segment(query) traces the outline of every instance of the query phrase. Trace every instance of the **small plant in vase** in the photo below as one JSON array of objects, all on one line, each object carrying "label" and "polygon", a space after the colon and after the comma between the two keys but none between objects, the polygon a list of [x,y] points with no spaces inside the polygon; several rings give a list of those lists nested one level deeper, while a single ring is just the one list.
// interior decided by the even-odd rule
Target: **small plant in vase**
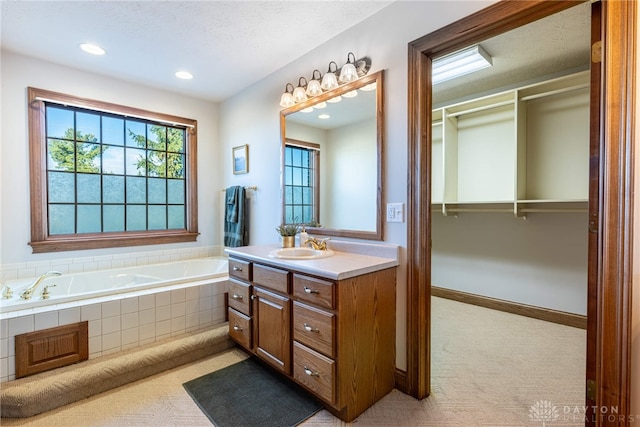
[{"label": "small plant in vase", "polygon": [[278,233],[279,233],[282,238],[282,248],[295,247],[295,237],[300,230],[299,224],[295,223],[289,224],[282,224],[275,228]]}]

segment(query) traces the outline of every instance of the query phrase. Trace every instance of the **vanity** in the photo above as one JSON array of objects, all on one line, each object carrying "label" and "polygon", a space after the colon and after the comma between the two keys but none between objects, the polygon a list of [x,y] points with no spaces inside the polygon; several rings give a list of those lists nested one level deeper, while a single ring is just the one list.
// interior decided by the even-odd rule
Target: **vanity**
[{"label": "vanity", "polygon": [[228,307],[230,337],[247,351],[305,388],[323,402],[328,410],[343,421],[350,422],[393,389],[395,381],[396,273],[398,263],[397,248],[393,247],[381,256],[335,250],[331,256],[300,260],[277,258],[272,255],[279,245],[266,245],[225,249],[229,256]]}]

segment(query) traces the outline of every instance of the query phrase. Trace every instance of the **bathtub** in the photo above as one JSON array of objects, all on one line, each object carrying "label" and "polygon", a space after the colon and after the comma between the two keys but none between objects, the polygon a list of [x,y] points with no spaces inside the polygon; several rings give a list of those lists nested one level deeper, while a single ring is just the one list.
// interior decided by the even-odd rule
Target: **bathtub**
[{"label": "bathtub", "polygon": [[[159,264],[112,269],[89,272],[63,274],[58,277],[46,277],[40,284],[29,300],[21,299],[22,292],[35,282],[37,278],[20,279],[7,281],[2,286],[2,291],[8,285],[13,292],[11,299],[0,298],[0,312],[4,318],[8,314],[28,309],[44,308],[48,306],[55,307],[68,302],[99,302],[117,298],[125,298],[130,295],[141,295],[226,280],[228,274],[227,257],[211,257]],[[42,299],[41,295],[47,285],[50,295],[48,299]]]}]

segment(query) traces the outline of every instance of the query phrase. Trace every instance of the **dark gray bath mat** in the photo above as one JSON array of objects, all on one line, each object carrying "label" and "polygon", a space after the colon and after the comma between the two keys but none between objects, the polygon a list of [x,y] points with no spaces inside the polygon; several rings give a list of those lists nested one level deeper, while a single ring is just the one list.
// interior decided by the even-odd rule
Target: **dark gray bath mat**
[{"label": "dark gray bath mat", "polygon": [[280,374],[273,371],[253,358],[248,358],[238,363],[195,379],[183,384],[186,390],[211,421],[218,427],[287,427],[297,425],[320,410],[323,406],[307,392]]}]

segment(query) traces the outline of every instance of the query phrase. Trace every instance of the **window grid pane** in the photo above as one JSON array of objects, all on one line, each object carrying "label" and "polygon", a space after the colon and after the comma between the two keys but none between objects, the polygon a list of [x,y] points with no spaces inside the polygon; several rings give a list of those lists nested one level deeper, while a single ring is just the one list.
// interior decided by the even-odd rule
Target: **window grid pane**
[{"label": "window grid pane", "polygon": [[132,120],[112,114],[47,103],[45,111],[47,159],[47,195],[49,235],[152,230],[186,229],[186,152],[186,132],[183,128],[141,120]]},{"label": "window grid pane", "polygon": [[315,225],[318,219],[313,216],[316,209],[314,196],[316,191],[314,183],[317,182],[317,170],[315,170],[314,157],[316,150],[295,146],[286,145],[285,148],[285,166],[284,178],[285,184],[285,223],[292,223],[296,222],[306,224]]}]

